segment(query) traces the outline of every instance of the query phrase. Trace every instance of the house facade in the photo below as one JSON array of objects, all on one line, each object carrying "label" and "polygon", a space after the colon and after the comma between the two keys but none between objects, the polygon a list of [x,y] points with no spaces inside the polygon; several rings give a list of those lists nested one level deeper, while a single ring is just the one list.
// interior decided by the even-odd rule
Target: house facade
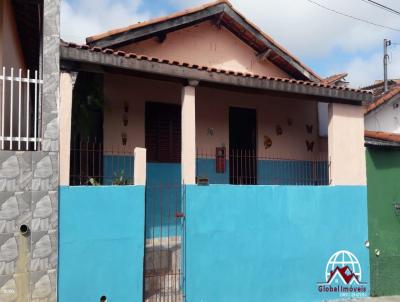
[{"label": "house facade", "polygon": [[399,111],[400,91],[400,80],[390,80],[388,84],[389,90],[386,92],[383,91],[383,82],[379,82],[372,86],[366,88],[373,90],[375,97],[374,102],[367,106],[365,117],[365,126],[366,130],[373,131],[393,133],[400,133]]},{"label": "house facade", "polygon": [[[87,38],[87,46],[59,41],[59,1],[14,1],[1,2],[0,64],[1,118],[0,220],[3,239],[0,243],[0,301],[258,301],[318,301],[370,295],[365,153],[364,148],[364,103],[372,101],[372,96],[365,91],[346,87],[343,74],[324,80],[242,15],[228,1],[220,1]],[[346,284],[347,277],[342,278],[342,287],[336,290],[329,277],[335,269],[356,276],[358,282]]]},{"label": "house facade", "polygon": [[[100,298],[141,301],[264,301],[266,297],[274,301],[316,301],[369,295],[369,254],[365,243],[368,239],[363,104],[372,100],[372,95],[364,91],[347,88],[341,74],[326,82],[243,16],[226,1],[218,1],[168,16],[87,38],[87,45],[61,43],[61,111],[60,222],[60,260],[59,301],[83,301]],[[348,291],[339,293],[328,280],[328,264],[342,268],[346,262],[359,279],[359,284],[342,284]],[[91,245],[102,253],[92,254]],[[352,219],[343,219],[343,209]],[[326,133],[320,131],[320,123],[325,125]],[[326,104],[326,110],[319,110],[319,104]],[[90,278],[93,271],[100,277]]]},{"label": "house facade", "polygon": [[58,152],[58,136],[59,42],[59,1],[13,1],[5,0],[0,2],[0,139],[0,287],[0,301],[57,301],[58,216],[58,173],[59,169]]}]

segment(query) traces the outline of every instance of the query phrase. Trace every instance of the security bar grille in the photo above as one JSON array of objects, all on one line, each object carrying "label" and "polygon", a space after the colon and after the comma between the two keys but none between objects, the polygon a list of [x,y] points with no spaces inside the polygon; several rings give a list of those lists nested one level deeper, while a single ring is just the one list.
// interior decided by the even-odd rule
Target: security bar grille
[{"label": "security bar grille", "polygon": [[41,136],[41,105],[43,80],[41,79],[37,70],[33,71],[29,70],[25,71],[21,69],[16,70],[13,68],[8,69],[2,67],[0,75],[0,150],[31,150],[35,151],[40,150]]}]

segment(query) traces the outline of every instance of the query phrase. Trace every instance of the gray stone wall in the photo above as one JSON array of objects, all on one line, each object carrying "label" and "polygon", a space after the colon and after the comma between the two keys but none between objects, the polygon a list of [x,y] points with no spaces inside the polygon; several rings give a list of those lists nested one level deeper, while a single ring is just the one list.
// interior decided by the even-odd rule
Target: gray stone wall
[{"label": "gray stone wall", "polygon": [[[60,0],[44,0],[43,39],[43,83],[42,116],[42,151],[30,152],[0,151],[0,302],[45,302],[56,301],[57,291],[58,217],[59,154],[58,102],[59,94],[59,20]],[[20,225],[26,225],[30,228],[28,234],[21,234]]]}]

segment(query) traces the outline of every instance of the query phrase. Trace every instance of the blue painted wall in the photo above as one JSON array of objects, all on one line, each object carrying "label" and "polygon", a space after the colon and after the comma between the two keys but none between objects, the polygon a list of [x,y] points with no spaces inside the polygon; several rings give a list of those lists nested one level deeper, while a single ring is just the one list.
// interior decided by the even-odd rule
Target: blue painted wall
[{"label": "blue painted wall", "polygon": [[186,302],[236,302],[251,301],[258,302],[269,301],[302,302],[319,301],[339,298],[338,294],[320,293],[317,289],[317,282],[325,281],[325,269],[330,256],[340,250],[348,250],[357,256],[362,268],[362,281],[367,283],[367,296],[369,292],[369,254],[363,243],[368,239],[366,187],[358,186],[335,187],[331,186],[242,186],[212,185],[208,186],[186,186],[186,234],[185,238],[186,266]]},{"label": "blue painted wall", "polygon": [[144,243],[144,198],[145,190],[144,186],[82,186],[78,187],[60,187],[59,229],[59,273],[58,288],[59,302],[79,302],[98,301],[102,295],[106,295],[109,302],[119,302],[123,301],[142,302],[143,265]]}]

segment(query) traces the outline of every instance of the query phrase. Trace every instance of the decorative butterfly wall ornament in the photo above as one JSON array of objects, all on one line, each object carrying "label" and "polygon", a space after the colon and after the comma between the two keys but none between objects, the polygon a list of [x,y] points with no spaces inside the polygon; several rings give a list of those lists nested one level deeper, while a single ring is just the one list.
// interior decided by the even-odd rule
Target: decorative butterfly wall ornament
[{"label": "decorative butterfly wall ornament", "polygon": [[312,152],[313,152],[314,145],[314,141],[311,141],[311,142],[307,140],[306,139],[306,143],[307,151]]},{"label": "decorative butterfly wall ornament", "polygon": [[264,145],[265,149],[267,149],[271,147],[272,145],[272,141],[270,137],[266,135],[264,137]]}]

